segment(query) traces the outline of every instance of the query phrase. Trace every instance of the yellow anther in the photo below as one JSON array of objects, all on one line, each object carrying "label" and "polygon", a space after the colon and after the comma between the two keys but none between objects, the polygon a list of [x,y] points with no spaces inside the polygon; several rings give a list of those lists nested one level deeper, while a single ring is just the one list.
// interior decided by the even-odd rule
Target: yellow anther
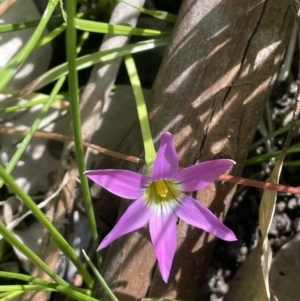
[{"label": "yellow anther", "polygon": [[168,192],[168,188],[164,181],[163,180],[159,180],[155,182],[154,181],[155,189],[157,194],[162,197],[166,197]]}]

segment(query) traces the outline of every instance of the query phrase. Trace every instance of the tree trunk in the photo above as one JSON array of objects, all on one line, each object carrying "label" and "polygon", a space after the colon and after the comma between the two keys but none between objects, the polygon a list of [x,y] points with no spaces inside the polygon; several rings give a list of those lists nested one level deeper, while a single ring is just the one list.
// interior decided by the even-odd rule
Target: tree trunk
[{"label": "tree trunk", "polygon": [[[218,158],[229,158],[238,162],[229,173],[240,176],[252,141],[281,64],[290,36],[294,20],[289,1],[275,0],[204,0],[200,1],[184,0],[173,33],[170,44],[166,52],[149,100],[152,133],[157,142],[162,132],[169,131],[174,134],[176,148],[179,154],[181,166],[188,166],[197,162]],[[147,227],[119,239],[110,246],[107,254],[103,273],[107,281],[122,301],[130,301],[147,297],[188,300],[197,300],[209,261],[215,245],[214,237],[198,229],[191,227],[180,221],[178,227],[178,245],[168,285],[164,283],[160,275]],[[198,192],[195,197],[209,208],[220,218],[224,218],[235,190],[234,184],[217,182]],[[140,128],[136,125],[125,140],[120,150],[127,154],[142,156],[142,150]],[[121,201],[120,215],[128,205],[127,201]],[[122,163],[124,168],[137,169],[137,167]],[[106,199],[105,206],[110,203]]]}]

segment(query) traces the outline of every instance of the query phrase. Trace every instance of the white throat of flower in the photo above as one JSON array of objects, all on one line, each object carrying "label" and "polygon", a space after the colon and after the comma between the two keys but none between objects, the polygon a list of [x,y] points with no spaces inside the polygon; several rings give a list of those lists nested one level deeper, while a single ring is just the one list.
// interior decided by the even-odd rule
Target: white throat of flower
[{"label": "white throat of flower", "polygon": [[155,181],[151,181],[147,186],[144,191],[144,200],[147,206],[154,211],[159,215],[165,215],[170,213],[170,211],[174,211],[178,206],[180,206],[183,194],[182,189],[182,185],[176,181],[167,179],[162,179]]}]

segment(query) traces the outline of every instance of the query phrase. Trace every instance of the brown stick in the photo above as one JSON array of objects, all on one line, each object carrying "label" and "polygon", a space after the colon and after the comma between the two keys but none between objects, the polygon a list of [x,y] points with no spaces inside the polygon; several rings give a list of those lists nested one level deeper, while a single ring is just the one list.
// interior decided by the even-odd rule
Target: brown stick
[{"label": "brown stick", "polygon": [[1,16],[15,4],[16,0],[5,0],[4,2],[0,4],[0,16]]},{"label": "brown stick", "polygon": [[[290,193],[295,194],[300,194],[300,188],[267,182],[258,181],[240,177],[224,174],[217,178],[221,181],[233,183],[245,186],[255,187],[257,188],[274,190],[282,192]],[[144,160],[134,156],[128,155],[123,154],[119,152],[110,150],[106,148],[84,141],[83,142],[84,146],[95,150],[101,153],[117,158],[140,164],[145,164]],[[34,135],[36,137],[58,140],[59,141],[73,141],[73,138],[70,136],[42,131],[36,131]],[[28,132],[28,130],[19,130],[12,128],[8,128],[0,126],[0,133],[20,135],[25,136]],[[182,167],[179,168],[182,169]]]}]

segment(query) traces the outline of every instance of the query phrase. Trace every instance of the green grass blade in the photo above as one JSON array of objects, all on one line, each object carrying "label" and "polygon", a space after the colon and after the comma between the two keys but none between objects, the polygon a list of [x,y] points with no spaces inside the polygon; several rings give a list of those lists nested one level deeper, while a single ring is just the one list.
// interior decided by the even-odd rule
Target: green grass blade
[{"label": "green grass blade", "polygon": [[149,36],[167,36],[171,34],[168,32],[164,32],[159,30],[151,29],[138,28],[134,28],[130,26],[123,25],[111,24],[106,23],[87,20],[86,20],[75,18],[74,23],[75,28],[81,30],[90,32],[99,33],[119,35],[126,35]]},{"label": "green grass blade", "polygon": [[107,284],[104,279],[98,271],[97,269],[92,262],[84,250],[82,250],[84,256],[91,268],[94,273],[94,274],[103,288],[111,299],[113,301],[118,301],[117,297],[112,292]]},{"label": "green grass blade", "polygon": [[76,300],[83,301],[100,301],[90,296],[85,295],[75,290],[70,289],[64,286],[55,284],[48,284],[48,286],[47,287],[40,285],[0,285],[0,292],[8,292],[13,291],[11,292],[19,291],[23,291],[21,292],[28,291],[54,291],[63,293],[67,295]]},{"label": "green grass blade", "polygon": [[147,109],[145,101],[143,94],[141,85],[136,67],[132,56],[127,54],[124,58],[126,67],[129,77],[134,94],[135,97],[137,110],[143,139],[145,154],[145,161],[149,171],[151,170],[154,160],[156,157],[156,153],[152,137],[149,121]]},{"label": "green grass blade", "polygon": [[130,6],[138,10],[142,13],[144,13],[153,17],[167,22],[174,23],[176,22],[177,16],[174,14],[169,13],[164,11],[154,10],[152,10],[137,6],[131,4],[125,1],[120,0],[117,2],[122,2],[129,6]]},{"label": "green grass blade", "polygon": [[23,291],[56,291],[56,290],[52,288],[48,288],[40,285],[1,285],[0,288],[0,292],[6,292]]},{"label": "green grass blade", "polygon": [[76,67],[76,30],[74,27],[74,21],[76,9],[76,2],[68,1],[67,4],[67,44],[66,42],[67,50],[67,55],[69,71],[68,73],[69,89],[69,93],[71,104],[71,111],[73,130],[74,139],[76,151],[76,157],[84,200],[87,215],[90,225],[92,233],[93,241],[96,249],[98,242],[98,237],[96,221],[90,194],[88,182],[87,177],[83,174],[86,169],[85,166],[84,150],[81,132],[81,121],[79,104],[78,89],[78,77]]},{"label": "green grass blade", "polygon": [[40,38],[38,42],[36,44],[34,48],[35,49],[36,49],[50,42],[54,39],[59,35],[64,32],[67,26],[65,25],[67,24],[61,24],[61,25],[57,27],[47,34]]},{"label": "green grass blade", "polygon": [[[268,140],[277,136],[288,131],[290,126],[291,125],[286,125],[264,137],[260,139],[252,144],[250,149],[254,149],[260,145],[264,143]],[[300,119],[298,122],[297,120],[296,126],[300,126]]]},{"label": "green grass blade", "polygon": [[39,23],[39,24],[34,33],[26,44],[19,52],[5,67],[0,70],[0,79],[1,77],[0,86],[0,92],[7,85],[12,78],[16,71],[25,60],[32,52],[36,44],[40,38],[59,0],[50,0],[48,3],[44,13]]},{"label": "green grass blade", "polygon": [[0,114],[8,113],[13,112],[27,108],[29,108],[37,105],[46,103],[49,98],[43,98],[45,99],[41,99],[33,101],[28,102],[20,105],[16,105],[11,107],[8,107],[4,109],[0,109]]},{"label": "green grass blade", "polygon": [[[18,31],[30,28],[35,27],[40,23],[40,20],[32,20],[32,21],[16,23],[12,24],[4,24],[0,25],[0,33],[6,33],[16,31]],[[62,21],[62,17],[51,17],[49,20],[48,24],[55,23]]]},{"label": "green grass blade", "polygon": [[[167,44],[170,38],[157,38],[159,39],[148,40],[141,42],[124,46],[122,48],[118,48],[95,53],[88,55],[83,56],[76,59],[76,70],[78,71],[92,66],[95,64],[102,62],[104,63],[131,53],[135,53],[139,52],[153,49]],[[24,89],[20,94],[22,96],[27,94],[33,91],[41,88],[54,81],[60,77],[68,74],[68,63],[64,63],[50,70],[39,77],[33,82]]]},{"label": "green grass blade", "polygon": [[[24,281],[29,282],[31,282],[35,284],[41,285],[46,287],[54,283],[50,282],[49,282],[40,278],[31,276],[29,275],[17,273],[12,272],[0,271],[0,277],[5,278]],[[91,295],[92,293],[92,291],[91,290],[74,287],[73,286],[68,284],[68,288],[74,290],[78,291],[86,295]]]},{"label": "green grass blade", "polygon": [[[256,164],[267,161],[272,158],[278,158],[281,153],[281,151],[275,151],[275,152],[264,154],[247,159],[245,166]],[[297,153],[300,152],[300,149],[299,144],[297,144],[293,146],[287,151],[287,154]]]},{"label": "green grass blade", "polygon": [[[2,114],[17,111],[19,110],[28,108],[33,107],[39,104],[46,104],[49,99],[50,96],[46,94],[40,93],[31,93],[27,95],[23,98],[28,102],[19,105],[15,105],[2,108],[0,108],[0,114]],[[65,103],[66,94],[57,94],[54,99],[50,106],[53,108],[60,109],[64,109],[68,107]],[[15,90],[7,89],[3,89],[3,94],[8,98],[17,93],[19,93]],[[60,102],[61,104],[58,103]]]},{"label": "green grass blade", "polygon": [[[22,200],[26,207],[31,210],[33,214],[40,222],[49,232],[56,243],[59,249],[64,250],[65,255],[72,261],[90,288],[93,286],[93,280],[88,272],[83,265],[75,251],[68,243],[65,239],[60,233],[53,225],[51,222],[45,215],[37,206],[35,202],[31,199],[29,195],[24,192],[15,182],[11,175],[8,174],[4,169],[2,165],[0,165],[0,177],[10,188],[14,194]],[[7,238],[7,236],[12,235],[8,230],[1,228],[1,234],[5,233],[4,237]]]},{"label": "green grass blade", "polygon": [[5,301],[16,300],[13,298],[16,298],[24,293],[21,291],[13,291],[15,292],[5,294],[5,296],[0,296],[0,301]]},{"label": "green grass blade", "polygon": [[[69,284],[58,275],[55,272],[49,268],[47,264],[42,260],[30,249],[19,240],[13,233],[6,229],[5,225],[1,222],[0,223],[0,232],[3,236],[10,244],[14,246],[19,250],[32,262],[50,276],[55,282],[64,286],[68,286]],[[0,170],[3,171],[1,167],[0,165]]]},{"label": "green grass blade", "polygon": [[14,279],[20,280],[28,282],[32,282],[33,284],[40,285],[44,287],[54,289],[59,292],[63,293],[77,300],[88,301],[94,301],[95,299],[91,297],[92,292],[90,291],[91,290],[78,288],[71,285],[65,286],[63,286],[49,282],[39,278],[17,273],[7,272],[0,271],[0,277]]}]

